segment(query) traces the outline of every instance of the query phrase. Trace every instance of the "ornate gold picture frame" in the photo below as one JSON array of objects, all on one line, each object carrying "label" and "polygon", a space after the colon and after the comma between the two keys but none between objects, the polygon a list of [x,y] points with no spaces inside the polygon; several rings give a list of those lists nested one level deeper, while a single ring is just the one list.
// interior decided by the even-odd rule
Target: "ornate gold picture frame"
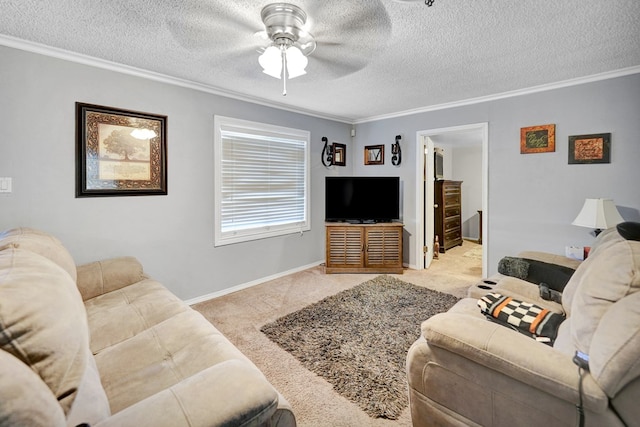
[{"label": "ornate gold picture frame", "polygon": [[166,138],[167,116],[125,110],[76,102],[76,197],[159,195],[167,195],[167,173]]}]

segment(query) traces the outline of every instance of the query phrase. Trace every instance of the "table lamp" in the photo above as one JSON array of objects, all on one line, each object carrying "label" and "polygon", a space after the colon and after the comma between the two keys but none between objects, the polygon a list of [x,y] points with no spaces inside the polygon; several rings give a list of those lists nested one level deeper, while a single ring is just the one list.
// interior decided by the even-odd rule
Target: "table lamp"
[{"label": "table lamp", "polygon": [[602,230],[615,226],[624,221],[617,209],[612,199],[603,199],[605,198],[591,199],[586,199],[580,212],[572,223],[573,225],[591,228],[595,229],[595,235],[598,236]]}]

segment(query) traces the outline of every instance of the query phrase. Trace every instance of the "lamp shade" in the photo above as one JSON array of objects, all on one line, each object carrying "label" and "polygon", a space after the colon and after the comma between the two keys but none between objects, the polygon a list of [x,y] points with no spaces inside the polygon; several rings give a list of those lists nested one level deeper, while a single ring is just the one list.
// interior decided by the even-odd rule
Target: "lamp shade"
[{"label": "lamp shade", "polygon": [[599,198],[597,199],[586,199],[581,211],[572,223],[573,225],[597,229],[606,229],[614,226],[624,221],[624,220],[619,213],[612,199],[607,199]]}]

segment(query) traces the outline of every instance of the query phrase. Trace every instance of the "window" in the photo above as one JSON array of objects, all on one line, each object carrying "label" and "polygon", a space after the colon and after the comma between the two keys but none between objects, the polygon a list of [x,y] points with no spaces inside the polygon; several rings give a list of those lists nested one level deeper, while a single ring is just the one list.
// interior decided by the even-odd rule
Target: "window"
[{"label": "window", "polygon": [[216,246],[306,231],[310,229],[309,210],[309,150],[310,132],[225,117],[216,116],[214,120],[215,132],[214,151],[216,216],[215,221],[215,242]]}]

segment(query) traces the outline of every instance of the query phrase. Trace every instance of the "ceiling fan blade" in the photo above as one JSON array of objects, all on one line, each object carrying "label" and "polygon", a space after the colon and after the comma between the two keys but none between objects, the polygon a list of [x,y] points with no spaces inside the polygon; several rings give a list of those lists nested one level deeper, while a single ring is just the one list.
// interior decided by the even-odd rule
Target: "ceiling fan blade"
[{"label": "ceiling fan blade", "polygon": [[226,48],[253,45],[259,40],[253,35],[264,28],[260,18],[260,7],[254,9],[240,8],[236,2],[209,2],[203,3],[196,0],[188,0],[174,3],[175,12],[168,15],[166,19],[167,27],[174,38],[180,45],[189,50],[205,49],[214,51]]},{"label": "ceiling fan blade", "polygon": [[349,8],[344,8],[344,1],[331,0],[320,2],[312,2],[308,13],[312,27],[311,32],[317,37],[326,37],[329,33],[346,40],[352,37],[359,37],[364,34],[371,35],[377,35],[381,39],[388,38],[391,28],[391,21],[384,5],[378,0],[360,1],[356,8],[352,3]]},{"label": "ceiling fan blade", "polygon": [[313,69],[311,63],[316,59],[320,68],[334,78],[353,73],[363,68],[374,58],[380,50],[385,48],[391,32],[391,20],[382,2],[378,0],[360,0],[356,6],[344,7],[344,2],[339,0],[328,0],[321,2],[309,2],[307,13],[310,21],[310,31],[315,37],[317,44],[316,50],[310,57],[309,69]]},{"label": "ceiling fan blade", "polygon": [[338,59],[332,56],[328,57],[323,55],[314,55],[312,59],[309,60],[309,64],[307,67],[308,74],[311,76],[320,75],[327,76],[331,79],[343,77],[356,72],[363,68],[367,65],[362,63],[356,64],[349,60]]}]

